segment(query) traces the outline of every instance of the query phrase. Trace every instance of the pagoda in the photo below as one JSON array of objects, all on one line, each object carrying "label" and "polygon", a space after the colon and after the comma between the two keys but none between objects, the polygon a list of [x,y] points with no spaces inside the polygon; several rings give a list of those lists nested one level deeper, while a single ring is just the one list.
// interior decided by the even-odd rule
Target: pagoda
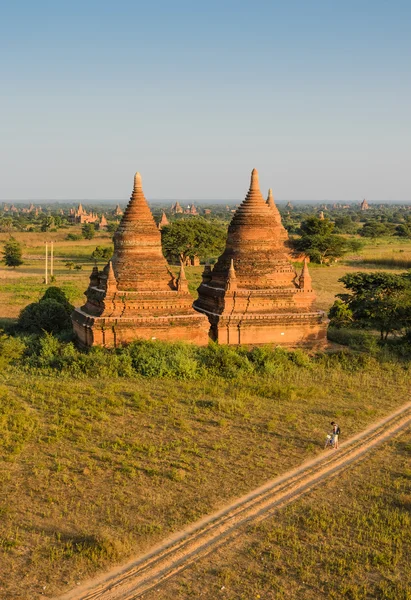
[{"label": "pagoda", "polygon": [[204,268],[202,283],[198,289],[199,297],[194,303],[194,309],[208,316],[211,326],[210,337],[222,344],[258,344],[273,343],[291,347],[300,345],[317,346],[325,342],[327,321],[324,312],[313,308],[315,297],[306,260],[300,276],[298,276],[288,257],[284,243],[285,237],[278,211],[271,203],[272,195],[265,201],[259,189],[258,174],[255,168],[252,172],[250,189],[245,199],[235,213],[228,229],[226,247],[213,269],[208,265]]},{"label": "pagoda", "polygon": [[183,266],[177,279],[173,274],[162,252],[161,241],[161,234],[157,227],[143,192],[141,177],[137,172],[134,181],[134,188],[128,205],[113,239],[114,243],[114,252],[112,258],[101,272],[95,266],[91,273],[89,286],[85,293],[87,300],[83,307],[74,310],[72,317],[74,331],[80,344],[84,346],[100,345],[107,347],[116,347],[137,339],[157,339],[167,341],[181,340],[201,344],[208,344],[209,323],[207,317],[194,311]]},{"label": "pagoda", "polygon": [[360,205],[360,210],[364,211],[369,209],[369,205],[366,199],[363,199],[363,200]]},{"label": "pagoda", "polygon": [[162,215],[160,220],[158,224],[158,229],[161,231],[163,227],[169,225],[169,221],[164,211],[162,211]]}]

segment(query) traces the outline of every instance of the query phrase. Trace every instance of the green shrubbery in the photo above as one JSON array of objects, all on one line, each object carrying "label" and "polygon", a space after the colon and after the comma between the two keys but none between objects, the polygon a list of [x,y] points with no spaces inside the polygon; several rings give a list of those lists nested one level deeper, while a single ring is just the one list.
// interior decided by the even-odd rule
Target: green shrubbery
[{"label": "green shrubbery", "polygon": [[35,333],[48,332],[56,334],[64,331],[71,330],[72,326],[70,316],[74,308],[68,300],[64,292],[58,287],[53,286],[48,288],[40,300],[26,306],[20,313],[17,326],[19,330],[29,333]]},{"label": "green shrubbery", "polygon": [[123,347],[111,350],[95,347],[85,351],[80,350],[70,341],[65,341],[48,332],[19,338],[14,338],[4,334],[0,336],[0,365],[15,365],[24,371],[53,376],[60,375],[73,378],[94,377],[118,378],[124,377],[165,378],[180,380],[195,380],[209,377],[227,380],[239,380],[254,376],[274,377],[296,366],[307,369],[320,368],[342,368],[351,372],[362,368],[371,361],[390,360],[399,356],[407,358],[407,349],[403,347],[381,348],[375,335],[365,331],[330,328],[329,340],[348,346],[350,350],[312,355],[300,349],[292,350],[267,345],[253,348],[222,346],[211,342],[206,348],[183,343],[167,343],[159,341],[137,341]]}]

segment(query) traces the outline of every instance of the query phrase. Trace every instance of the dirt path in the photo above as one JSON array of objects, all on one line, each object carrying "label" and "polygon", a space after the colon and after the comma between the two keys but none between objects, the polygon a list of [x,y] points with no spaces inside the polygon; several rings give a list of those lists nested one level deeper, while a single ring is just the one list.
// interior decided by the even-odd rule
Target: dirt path
[{"label": "dirt path", "polygon": [[137,557],[127,564],[112,570],[61,597],[60,600],[132,600],[140,597],[146,592],[177,573],[201,557],[214,550],[228,539],[240,534],[240,527],[251,520],[255,522],[264,518],[285,505],[295,500],[325,479],[334,476],[362,457],[376,446],[387,440],[411,424],[411,403],[408,404],[341,445],[339,450],[329,450],[319,457],[269,482],[215,513],[206,517],[168,539],[143,556]]}]

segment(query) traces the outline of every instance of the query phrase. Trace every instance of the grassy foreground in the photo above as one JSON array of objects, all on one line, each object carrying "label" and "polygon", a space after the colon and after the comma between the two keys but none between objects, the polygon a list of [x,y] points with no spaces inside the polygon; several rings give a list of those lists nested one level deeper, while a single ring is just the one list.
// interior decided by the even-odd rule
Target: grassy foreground
[{"label": "grassy foreground", "polygon": [[280,473],[321,452],[331,417],[339,418],[344,440],[402,404],[409,395],[410,368],[394,362],[379,363],[375,360],[353,361],[350,357],[333,360],[329,357],[314,359],[300,353],[282,353],[269,374],[248,373],[230,380],[208,374],[202,379],[187,381],[163,378],[122,378],[86,377],[79,379],[20,372],[14,366],[2,371],[0,383],[0,516],[0,597],[8,600],[51,597],[115,563],[123,561],[176,530]]},{"label": "grassy foreground", "polygon": [[334,600],[342,598],[350,600],[409,600],[411,596],[411,564],[409,559],[411,551],[411,471],[409,459],[411,450],[411,431],[380,448],[361,463],[349,469],[255,527],[249,527],[241,537],[205,558],[154,592],[145,594],[147,600],[202,598],[212,600],[219,598],[227,600],[275,599]]}]

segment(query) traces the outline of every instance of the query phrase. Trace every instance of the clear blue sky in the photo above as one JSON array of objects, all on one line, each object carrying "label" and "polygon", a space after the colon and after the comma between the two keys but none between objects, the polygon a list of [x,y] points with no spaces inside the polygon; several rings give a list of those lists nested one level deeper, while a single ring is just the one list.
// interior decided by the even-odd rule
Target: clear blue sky
[{"label": "clear blue sky", "polygon": [[252,167],[259,169],[262,190],[272,187],[277,199],[335,199],[411,200],[411,2],[407,0],[286,0],[225,0],[69,1],[55,0],[5,1],[0,4],[0,199],[128,199],[136,169],[141,172],[147,198],[212,199],[236,199],[245,197]]}]

